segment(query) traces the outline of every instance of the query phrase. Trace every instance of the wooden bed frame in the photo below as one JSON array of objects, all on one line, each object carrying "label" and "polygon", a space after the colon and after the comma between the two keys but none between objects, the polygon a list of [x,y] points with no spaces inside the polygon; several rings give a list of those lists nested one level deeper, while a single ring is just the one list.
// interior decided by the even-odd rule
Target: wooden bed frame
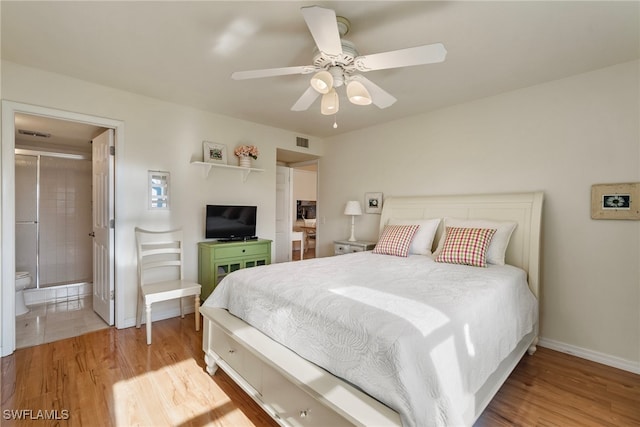
[{"label": "wooden bed frame", "polygon": [[[346,382],[302,358],[223,309],[202,306],[200,311],[204,318],[203,347],[208,373],[213,375],[219,366],[282,426],[326,426],[349,425],[372,426],[402,426],[399,414]],[[506,261],[527,271],[529,288],[539,298],[541,217],[543,198],[542,192],[530,193],[409,197],[394,197],[385,199],[380,224],[381,231],[389,218],[415,219],[447,217],[477,219],[509,220],[518,222],[507,249]],[[500,365],[475,395],[474,402],[464,409],[465,423],[472,426],[510,374],[526,351],[532,354],[536,351],[538,325],[534,330],[522,339],[516,348]],[[442,231],[438,230],[436,243]]]}]

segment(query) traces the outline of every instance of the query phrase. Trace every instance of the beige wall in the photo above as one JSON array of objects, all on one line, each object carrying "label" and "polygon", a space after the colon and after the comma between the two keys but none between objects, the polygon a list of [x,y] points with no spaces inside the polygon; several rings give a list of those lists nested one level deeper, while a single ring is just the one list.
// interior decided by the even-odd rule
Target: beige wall
[{"label": "beige wall", "polygon": [[[620,366],[640,372],[640,221],[596,221],[590,219],[590,188],[592,184],[640,181],[639,63],[632,62],[448,108],[325,140],[325,153],[320,166],[320,253],[331,254],[331,240],[349,236],[349,219],[341,214],[347,200],[363,200],[365,191],[382,191],[385,196],[526,191],[544,190],[541,334],[548,345],[561,345],[595,359],[601,357]],[[379,215],[366,214],[356,219],[356,235],[362,239],[377,239]]]},{"label": "beige wall", "polygon": [[317,172],[299,169],[292,169],[293,175],[293,203],[295,207],[296,200],[317,200]]},{"label": "beige wall", "polygon": [[[120,328],[135,324],[136,288],[135,247],[133,230],[135,226],[153,229],[163,229],[182,226],[185,231],[187,267],[184,273],[187,279],[197,279],[197,242],[204,239],[204,206],[208,203],[253,204],[258,206],[257,231],[260,237],[270,239],[275,238],[275,182],[276,148],[296,151],[296,133],[218,115],[82,81],[5,61],[2,65],[2,94],[5,100],[119,120],[125,123],[125,140],[119,142],[116,169],[117,178],[116,193],[116,251],[117,255],[116,288],[124,292],[125,307],[123,312],[116,311],[116,322],[120,319]],[[203,169],[189,163],[193,160],[202,160],[202,140],[227,144],[228,164],[238,164],[232,152],[236,145],[250,143],[259,146],[260,155],[253,165],[266,171],[251,173],[243,184],[239,170],[212,169],[207,179],[203,175]],[[171,209],[167,211],[151,211],[147,209],[147,170],[167,171],[171,173]],[[304,149],[307,154],[322,155],[322,141],[311,139],[313,149]]]}]

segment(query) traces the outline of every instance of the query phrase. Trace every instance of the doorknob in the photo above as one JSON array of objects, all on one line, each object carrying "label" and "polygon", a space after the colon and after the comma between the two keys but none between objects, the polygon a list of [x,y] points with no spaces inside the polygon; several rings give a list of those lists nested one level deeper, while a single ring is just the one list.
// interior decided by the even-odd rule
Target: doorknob
[{"label": "doorknob", "polygon": [[90,237],[95,237],[95,231],[94,233],[93,231],[88,234]]}]

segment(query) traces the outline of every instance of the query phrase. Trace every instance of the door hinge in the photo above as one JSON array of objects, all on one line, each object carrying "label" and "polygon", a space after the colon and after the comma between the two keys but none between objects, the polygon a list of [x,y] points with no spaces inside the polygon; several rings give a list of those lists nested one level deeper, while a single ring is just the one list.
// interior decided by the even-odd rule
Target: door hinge
[{"label": "door hinge", "polygon": [[110,229],[114,229],[115,227],[115,220],[113,219],[112,218],[109,222],[109,227]]},{"label": "door hinge", "polygon": [[110,299],[113,300],[114,300],[115,294],[114,296],[114,291],[112,291],[114,290],[110,291]]},{"label": "door hinge", "polygon": [[110,153],[110,155],[114,156],[115,154],[115,146],[111,146],[109,147]]}]

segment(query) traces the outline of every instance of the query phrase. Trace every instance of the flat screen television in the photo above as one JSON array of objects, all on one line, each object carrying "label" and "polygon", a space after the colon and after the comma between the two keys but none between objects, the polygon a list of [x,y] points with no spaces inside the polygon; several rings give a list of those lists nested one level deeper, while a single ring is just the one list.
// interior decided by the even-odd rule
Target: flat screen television
[{"label": "flat screen television", "polygon": [[222,241],[231,241],[252,240],[256,239],[256,218],[257,206],[222,205],[206,205],[205,237]]}]

